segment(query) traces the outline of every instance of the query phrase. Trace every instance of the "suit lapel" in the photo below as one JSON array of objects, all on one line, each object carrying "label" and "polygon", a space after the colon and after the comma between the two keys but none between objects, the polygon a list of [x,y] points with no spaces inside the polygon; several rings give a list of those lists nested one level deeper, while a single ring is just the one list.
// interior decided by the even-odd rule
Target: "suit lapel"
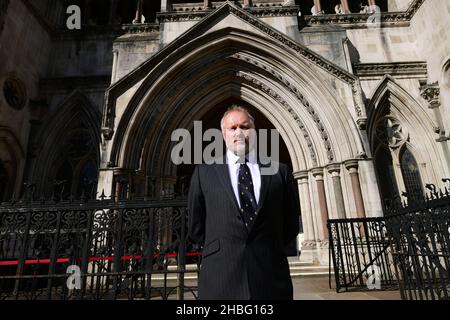
[{"label": "suit lapel", "polygon": [[223,188],[230,199],[233,203],[237,212],[239,212],[239,206],[234,193],[229,173],[228,165],[226,164],[215,164],[215,169],[219,178],[221,184],[222,184]]}]

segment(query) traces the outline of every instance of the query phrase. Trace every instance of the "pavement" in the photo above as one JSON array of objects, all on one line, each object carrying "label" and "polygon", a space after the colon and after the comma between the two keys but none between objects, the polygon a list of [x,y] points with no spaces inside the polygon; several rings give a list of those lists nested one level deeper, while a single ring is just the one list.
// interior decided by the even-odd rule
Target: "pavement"
[{"label": "pavement", "polygon": [[297,300],[401,300],[400,291],[367,291],[363,292],[357,291],[336,293],[334,278],[332,278],[332,288],[330,288],[328,276],[316,276],[314,277],[303,277],[293,278],[294,292],[294,299]]}]

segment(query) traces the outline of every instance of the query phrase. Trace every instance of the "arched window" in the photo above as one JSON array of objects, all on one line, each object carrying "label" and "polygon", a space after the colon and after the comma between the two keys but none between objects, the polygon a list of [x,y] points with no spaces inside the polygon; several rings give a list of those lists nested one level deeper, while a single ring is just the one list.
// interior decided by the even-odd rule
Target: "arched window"
[{"label": "arched window", "polygon": [[380,192],[384,201],[387,199],[393,200],[397,196],[399,195],[394,171],[393,160],[390,151],[383,147],[380,147],[376,154],[375,159],[375,164],[378,181]]},{"label": "arched window", "polygon": [[67,199],[70,196],[79,197],[83,194],[87,197],[94,197],[93,193],[97,185],[98,170],[96,150],[94,140],[89,131],[85,128],[79,128],[73,130],[69,133],[58,161],[60,164],[54,178],[55,185],[54,188],[54,193],[57,198]]},{"label": "arched window", "polygon": [[73,169],[71,164],[69,160],[65,160],[59,168],[55,177],[54,186],[54,195],[59,198],[66,199],[70,196],[72,186],[73,178]]},{"label": "arched window", "polygon": [[409,149],[405,148],[401,154],[400,159],[400,164],[403,178],[406,190],[410,199],[414,199],[423,196],[422,181],[420,176],[419,167],[415,158]]},{"label": "arched window", "polygon": [[80,167],[79,178],[77,188],[77,196],[81,196],[84,192],[86,196],[93,196],[94,190],[97,184],[98,173],[98,169],[95,161],[91,159],[87,159],[84,163],[81,163],[81,169]]}]

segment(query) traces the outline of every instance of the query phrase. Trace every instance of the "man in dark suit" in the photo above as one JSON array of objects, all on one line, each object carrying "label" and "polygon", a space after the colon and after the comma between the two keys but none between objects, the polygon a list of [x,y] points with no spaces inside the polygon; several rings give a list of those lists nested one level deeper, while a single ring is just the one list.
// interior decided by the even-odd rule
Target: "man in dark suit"
[{"label": "man in dark suit", "polygon": [[222,132],[227,148],[226,161],[221,164],[201,165],[197,166],[192,177],[189,191],[188,204],[189,217],[188,222],[189,236],[195,242],[203,246],[203,251],[199,279],[199,300],[293,300],[293,287],[285,247],[295,239],[299,232],[299,220],[300,212],[298,191],[291,172],[286,165],[279,163],[275,166],[262,164],[255,153],[255,149],[251,142],[255,129],[254,119],[245,108],[234,106],[227,111],[222,120]]}]

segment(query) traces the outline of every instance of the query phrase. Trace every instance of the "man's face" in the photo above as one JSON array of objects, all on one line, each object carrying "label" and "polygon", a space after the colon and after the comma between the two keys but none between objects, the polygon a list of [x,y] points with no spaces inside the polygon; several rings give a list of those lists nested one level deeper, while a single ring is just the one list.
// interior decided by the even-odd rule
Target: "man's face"
[{"label": "man's face", "polygon": [[227,148],[235,154],[239,156],[243,156],[249,152],[250,148],[252,148],[255,141],[255,137],[256,135],[254,126],[250,119],[246,113],[241,111],[232,111],[224,118],[223,135]]}]

